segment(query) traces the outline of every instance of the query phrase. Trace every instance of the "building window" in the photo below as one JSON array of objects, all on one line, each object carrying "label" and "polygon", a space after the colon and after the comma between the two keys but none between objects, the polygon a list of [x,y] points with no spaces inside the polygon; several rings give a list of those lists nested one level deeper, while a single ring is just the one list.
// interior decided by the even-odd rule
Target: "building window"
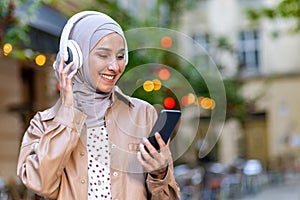
[{"label": "building window", "polygon": [[193,37],[193,40],[199,44],[208,52],[209,50],[209,46],[210,42],[209,41],[210,39],[208,34],[206,33],[195,33],[197,34],[193,34],[192,39]]},{"label": "building window", "polygon": [[239,61],[241,68],[243,72],[247,71],[258,72],[259,66],[259,35],[258,31],[254,30],[246,30],[248,31],[243,31],[239,33],[239,38],[238,53]]},{"label": "building window", "polygon": [[[210,38],[208,34],[206,33],[195,33],[191,35],[194,42],[195,42],[194,45],[198,45],[193,48],[190,49],[192,49],[193,61],[197,66],[208,68],[210,66],[210,62],[211,62],[208,56],[210,50]],[[200,48],[199,49],[199,44],[202,47]]]}]

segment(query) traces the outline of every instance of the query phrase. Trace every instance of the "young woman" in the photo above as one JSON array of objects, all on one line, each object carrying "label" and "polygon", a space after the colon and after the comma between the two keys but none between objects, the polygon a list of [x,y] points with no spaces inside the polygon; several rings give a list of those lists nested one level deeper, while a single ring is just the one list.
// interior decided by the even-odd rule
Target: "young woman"
[{"label": "young woman", "polygon": [[162,150],[158,151],[146,139],[158,116],[153,106],[141,100],[127,96],[115,85],[117,81],[123,73],[128,60],[127,44],[121,28],[118,23],[103,13],[91,11],[86,11],[77,14],[70,18],[62,33],[56,67],[56,72],[60,85],[60,98],[54,106],[35,115],[24,135],[22,143],[18,162],[17,173],[24,185],[37,194],[48,199],[75,200],[110,199],[141,199],[180,199],[179,189],[173,174],[173,166],[169,148],[157,132],[155,136]]}]

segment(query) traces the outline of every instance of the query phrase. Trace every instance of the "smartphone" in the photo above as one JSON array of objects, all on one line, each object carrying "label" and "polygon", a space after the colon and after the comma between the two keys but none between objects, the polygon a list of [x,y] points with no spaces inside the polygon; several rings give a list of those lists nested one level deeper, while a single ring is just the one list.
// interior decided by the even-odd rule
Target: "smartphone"
[{"label": "smartphone", "polygon": [[157,132],[159,132],[161,136],[165,143],[167,143],[173,132],[175,128],[177,123],[179,120],[181,115],[181,111],[177,110],[171,110],[163,109],[159,114],[157,119],[152,129],[148,138],[148,139],[153,146],[158,150],[160,149],[159,144],[158,144],[154,135]]}]

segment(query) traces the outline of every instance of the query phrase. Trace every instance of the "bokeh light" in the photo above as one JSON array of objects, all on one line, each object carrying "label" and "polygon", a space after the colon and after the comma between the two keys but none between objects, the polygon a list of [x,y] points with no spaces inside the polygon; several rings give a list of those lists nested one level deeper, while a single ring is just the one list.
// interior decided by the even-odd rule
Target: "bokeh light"
[{"label": "bokeh light", "polygon": [[156,79],[152,80],[152,81],[154,85],[154,90],[156,90],[156,91],[161,89],[161,87],[162,85],[160,80]]},{"label": "bokeh light", "polygon": [[154,83],[152,81],[148,80],[143,83],[143,88],[146,92],[150,92],[153,91],[154,87]]},{"label": "bokeh light", "polygon": [[39,66],[43,66],[46,62],[46,56],[42,54],[38,54],[40,55],[36,56],[35,61],[35,63]]},{"label": "bokeh light", "polygon": [[189,105],[188,102],[188,96],[186,95],[182,97],[181,100],[181,104],[186,107]]},{"label": "bokeh light", "polygon": [[181,104],[186,107],[195,103],[196,98],[194,94],[190,93],[189,94],[182,97],[181,100]]},{"label": "bokeh light", "polygon": [[176,103],[173,97],[169,97],[165,98],[165,99],[163,103],[165,108],[168,109],[173,109],[175,107]]},{"label": "bokeh light", "polygon": [[163,68],[159,70],[158,75],[161,80],[168,80],[169,79],[171,75],[169,70],[165,68]]},{"label": "bokeh light", "polygon": [[56,69],[56,60],[54,61],[53,62],[52,66],[55,71]]},{"label": "bokeh light", "polygon": [[162,36],[161,42],[161,46],[165,48],[170,48],[172,45],[172,38],[168,36],[164,36],[163,38]]},{"label": "bokeh light", "polygon": [[190,105],[195,103],[196,98],[194,94],[190,93],[186,96],[188,96],[188,104]]},{"label": "bokeh light", "polygon": [[200,103],[200,106],[205,109],[214,109],[215,105],[215,103],[213,99],[209,98],[203,98]]},{"label": "bokeh light", "polygon": [[5,56],[6,56],[10,53],[12,52],[13,48],[13,46],[9,43],[5,43],[3,47],[3,51]]}]

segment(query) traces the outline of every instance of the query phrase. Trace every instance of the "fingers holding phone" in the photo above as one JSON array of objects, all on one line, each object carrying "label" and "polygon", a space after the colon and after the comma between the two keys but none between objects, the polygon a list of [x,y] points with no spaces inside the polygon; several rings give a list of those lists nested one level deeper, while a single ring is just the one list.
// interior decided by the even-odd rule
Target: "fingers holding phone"
[{"label": "fingers holding phone", "polygon": [[152,145],[148,139],[144,138],[143,139],[142,143],[140,145],[140,150],[138,153],[138,159],[143,167],[149,172],[153,175],[156,176],[162,175],[166,171],[170,158],[171,153],[170,152],[169,147],[164,141],[158,131],[155,135],[156,140],[159,145],[160,149],[158,150]]},{"label": "fingers holding phone", "polygon": [[178,110],[161,110],[161,111],[149,135],[148,139],[144,138],[140,146],[140,150],[138,153],[138,159],[142,165],[146,170],[152,174],[157,175],[161,175],[161,170],[166,171],[167,166],[171,159],[171,153],[168,144],[172,133],[182,113]]}]

